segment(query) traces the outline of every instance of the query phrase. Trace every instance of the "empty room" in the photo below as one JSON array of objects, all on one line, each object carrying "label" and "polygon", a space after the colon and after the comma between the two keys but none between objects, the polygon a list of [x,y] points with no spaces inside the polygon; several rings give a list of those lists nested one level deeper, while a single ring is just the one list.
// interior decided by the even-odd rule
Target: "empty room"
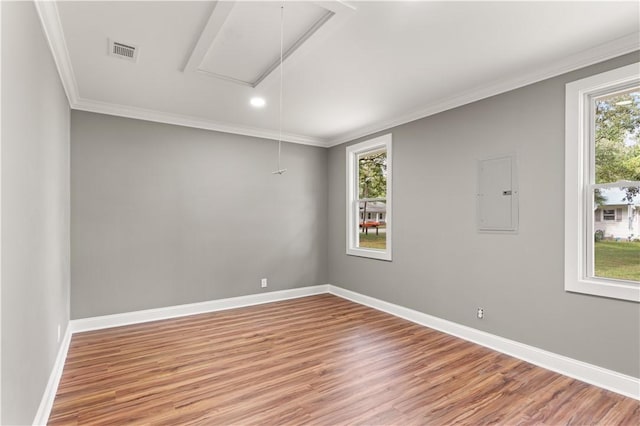
[{"label": "empty room", "polygon": [[0,1],[1,42],[0,179],[0,421],[1,425],[640,425],[640,4],[636,1],[65,1]]}]

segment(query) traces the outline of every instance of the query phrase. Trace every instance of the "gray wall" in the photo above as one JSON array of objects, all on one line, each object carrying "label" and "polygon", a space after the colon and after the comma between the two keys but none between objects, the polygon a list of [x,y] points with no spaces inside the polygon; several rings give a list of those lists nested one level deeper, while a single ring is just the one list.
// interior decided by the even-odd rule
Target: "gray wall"
[{"label": "gray wall", "polygon": [[[565,292],[563,280],[564,214],[564,95],[567,82],[637,61],[637,53],[564,75],[426,118],[393,129],[394,185],[393,262],[378,261],[345,255],[345,145],[332,147],[329,158],[329,282],[351,290],[636,377],[640,376],[640,304]],[[476,160],[490,156],[513,152],[518,155],[520,188],[520,232],[516,235],[479,234],[475,228]],[[485,320],[476,320],[475,314],[478,306],[485,308]]]},{"label": "gray wall", "polygon": [[[72,261],[71,317],[78,318],[132,311],[327,283],[327,149],[284,143],[283,164],[289,171],[281,176],[270,174],[276,167],[277,142],[248,137],[83,112],[73,111],[71,115],[72,213],[71,235]],[[269,278],[268,289],[260,289],[261,277]]]},{"label": "gray wall", "polygon": [[1,381],[2,391],[2,424],[32,424],[59,348],[58,325],[63,336],[69,320],[69,107],[33,4],[2,2],[2,160],[1,164],[2,288],[1,324],[2,348]]}]

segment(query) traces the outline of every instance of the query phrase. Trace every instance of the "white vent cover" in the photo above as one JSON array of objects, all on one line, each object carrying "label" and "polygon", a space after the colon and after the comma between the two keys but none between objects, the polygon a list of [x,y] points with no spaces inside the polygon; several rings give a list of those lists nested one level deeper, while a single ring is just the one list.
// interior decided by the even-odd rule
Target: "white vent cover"
[{"label": "white vent cover", "polygon": [[138,50],[137,46],[127,43],[127,44],[119,42],[109,39],[109,54],[112,56],[131,61],[136,63],[138,55]]}]

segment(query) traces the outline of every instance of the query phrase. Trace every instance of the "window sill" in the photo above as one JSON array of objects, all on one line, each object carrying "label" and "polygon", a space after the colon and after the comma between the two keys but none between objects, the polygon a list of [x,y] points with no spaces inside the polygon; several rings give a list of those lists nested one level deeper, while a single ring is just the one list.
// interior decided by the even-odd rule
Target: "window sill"
[{"label": "window sill", "polygon": [[565,282],[565,290],[569,292],[586,294],[630,301],[640,302],[640,285],[621,280],[617,280],[595,279],[584,279]]},{"label": "window sill", "polygon": [[346,253],[347,255],[354,256],[369,258],[377,260],[392,261],[392,259],[390,251],[384,251],[372,249],[354,248],[349,248]]}]

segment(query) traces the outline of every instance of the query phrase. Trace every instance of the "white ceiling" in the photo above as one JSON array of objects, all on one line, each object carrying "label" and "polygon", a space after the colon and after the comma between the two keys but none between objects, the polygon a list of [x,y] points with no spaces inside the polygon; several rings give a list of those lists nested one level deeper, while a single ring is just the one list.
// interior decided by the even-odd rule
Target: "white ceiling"
[{"label": "white ceiling", "polygon": [[[640,2],[351,2],[321,1],[305,5],[285,2],[285,50],[290,50],[284,64],[283,110],[283,140],[325,146],[329,146],[638,49],[640,48]],[[37,5],[72,108],[277,139],[279,78],[278,59],[280,2],[180,2],[156,1],[129,2],[70,1]],[[139,47],[137,63],[108,55],[108,39]],[[225,75],[252,83],[266,70],[268,75],[254,87],[219,77]],[[252,96],[263,96],[268,104],[260,110],[249,106]],[[312,25],[329,12],[330,18],[314,29]]]},{"label": "white ceiling", "polygon": [[296,47],[303,44],[314,33],[316,28],[321,26],[332,17],[333,12],[311,2],[293,2],[287,4],[286,21],[284,17],[284,10],[275,2],[228,2],[217,4],[203,33],[208,33],[211,37],[201,37],[197,45],[203,47],[200,53],[195,49],[189,61],[195,60],[193,66],[187,65],[187,69],[201,71],[241,84],[257,87],[268,75],[280,65],[280,28],[282,23],[283,51],[283,59],[289,57]]}]

